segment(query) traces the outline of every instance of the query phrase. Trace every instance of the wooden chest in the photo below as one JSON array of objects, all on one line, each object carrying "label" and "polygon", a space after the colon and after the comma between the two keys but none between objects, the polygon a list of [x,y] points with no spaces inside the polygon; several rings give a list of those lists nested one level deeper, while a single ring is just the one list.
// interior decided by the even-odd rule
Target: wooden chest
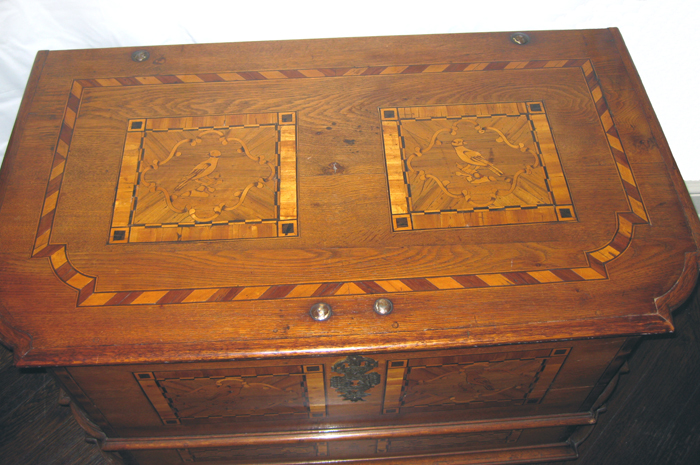
[{"label": "wooden chest", "polygon": [[645,93],[617,29],[605,30],[398,37],[158,47],[38,53],[0,177],[0,337],[14,351],[18,366],[48,366],[68,393],[78,420],[101,449],[138,464],[307,463],[351,460],[398,464],[536,462],[573,458],[612,389],[626,358],[641,335],[673,331],[671,311],[685,299],[697,281],[698,219]]}]

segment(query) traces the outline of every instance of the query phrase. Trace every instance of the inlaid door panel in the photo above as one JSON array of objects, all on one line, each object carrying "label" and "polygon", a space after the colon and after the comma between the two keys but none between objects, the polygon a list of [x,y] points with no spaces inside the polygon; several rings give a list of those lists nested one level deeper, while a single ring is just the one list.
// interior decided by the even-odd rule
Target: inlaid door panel
[{"label": "inlaid door panel", "polygon": [[516,406],[540,403],[568,355],[571,348],[541,349],[444,357],[421,358],[406,360],[390,360],[387,365],[385,396],[383,413],[390,414],[429,411]]},{"label": "inlaid door panel", "polygon": [[213,423],[251,419],[259,420],[272,419],[314,418],[325,417],[325,395],[323,381],[323,367],[319,365],[213,369],[177,371],[136,372],[134,376],[165,425]]}]

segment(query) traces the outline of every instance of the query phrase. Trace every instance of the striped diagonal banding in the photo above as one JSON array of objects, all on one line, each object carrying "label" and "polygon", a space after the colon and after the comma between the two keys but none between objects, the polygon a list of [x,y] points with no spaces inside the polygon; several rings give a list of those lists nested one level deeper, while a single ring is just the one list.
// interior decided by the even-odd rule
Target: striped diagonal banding
[{"label": "striped diagonal banding", "polygon": [[408,286],[411,290],[416,291],[425,291],[438,290],[438,288],[426,278],[411,278],[407,279],[402,279],[401,281]]},{"label": "striped diagonal banding", "polygon": [[157,304],[161,305],[177,303],[182,303],[184,299],[192,293],[192,289],[188,289],[184,290],[176,290],[168,291],[162,298],[158,300]]},{"label": "striped diagonal banding", "polygon": [[[60,128],[32,254],[33,258],[48,258],[56,276],[78,292],[77,306],[167,305],[181,303],[198,303],[258,300],[295,299],[326,296],[421,292],[454,289],[478,289],[509,286],[524,286],[579,281],[607,279],[606,264],[620,256],[631,243],[634,226],[648,223],[648,217],[636,182],[592,63],[589,59],[571,59],[567,60],[546,60],[400,65],[226,72],[179,75],[164,75],[85,79],[78,79],[73,82]],[[617,213],[618,227],[611,241],[602,248],[584,253],[588,263],[586,267],[463,275],[422,277],[405,277],[400,279],[321,283],[306,283],[279,285],[144,291],[106,292],[96,291],[96,278],[85,275],[74,268],[68,259],[65,245],[49,243],[66,162],[84,89],[106,87],[189,85],[207,83],[296,79],[316,79],[367,76],[381,77],[385,76],[425,74],[551,69],[556,68],[580,68],[590,92],[630,206],[630,211]]]},{"label": "striped diagonal banding", "polygon": [[[95,292],[95,279],[79,272],[69,263],[65,251],[65,246],[60,246],[50,258],[53,267],[60,279],[79,291],[78,306],[92,306],[96,305],[113,306],[158,304],[163,305],[181,303],[227,302],[237,300],[270,300],[288,298],[325,297],[343,295],[357,295],[404,292],[428,292],[443,289],[468,289],[545,284],[550,283],[605,279],[607,275],[604,264],[613,259],[622,252],[604,254],[604,249],[586,254],[591,264],[588,268],[543,270],[524,272],[493,273],[474,275],[461,275],[424,278],[405,278],[397,280],[276,285],[270,286],[237,287],[152,291],[128,291],[112,293]],[[295,290],[310,286],[315,287],[315,292],[293,295]]]},{"label": "striped diagonal banding", "polygon": [[268,300],[281,299],[287,296],[296,286],[294,285],[277,285],[275,286],[271,286],[268,290],[264,292],[260,298],[262,300]]},{"label": "striped diagonal banding", "polygon": [[110,299],[104,304],[108,306],[123,305],[127,305],[133,303],[141,294],[141,292],[119,292],[112,295]]},{"label": "striped diagonal banding", "polygon": [[582,276],[571,269],[555,269],[550,271],[558,278],[562,281],[566,282],[577,281],[581,281],[585,279]]},{"label": "striped diagonal banding", "polygon": [[622,142],[612,119],[612,116],[604,96],[598,79],[592,65],[589,61],[583,64],[582,69],[597,111],[601,123],[607,137],[609,146],[612,154],[632,211],[646,223],[648,217],[644,205],[635,180],[631,171],[629,162],[623,147]]},{"label": "striped diagonal banding", "polygon": [[464,288],[471,288],[490,287],[487,283],[477,276],[475,275],[465,275],[463,276],[452,276],[452,278]]},{"label": "striped diagonal banding", "polygon": [[[415,292],[427,292],[448,289],[471,289],[531,285],[564,282],[607,279],[603,266],[602,271],[591,268],[549,270],[545,271],[517,272],[448,276],[425,278],[408,278],[392,281],[377,281],[318,283],[312,284],[318,290],[310,295],[291,296],[294,290],[311,284],[243,287],[152,291],[131,291],[108,293],[94,292],[95,279],[89,277],[81,284],[82,288],[75,287],[79,292],[78,306],[168,305],[182,303],[202,303],[265,300],[339,296]],[[68,281],[75,281],[76,276],[85,276],[76,271],[69,263],[65,263],[57,272],[59,276],[63,275]],[[450,282],[450,286],[440,286],[435,283]]]},{"label": "striped diagonal banding", "polygon": [[387,292],[374,281],[361,281],[359,282],[354,282],[355,285],[362,290],[365,294],[379,294]]},{"label": "striped diagonal banding", "polygon": [[205,300],[207,302],[224,302],[233,300],[243,289],[242,287],[234,287],[230,288],[222,288],[216,289],[216,292]]},{"label": "striped diagonal banding", "polygon": [[78,290],[78,304],[81,305],[88,297],[94,293],[96,278],[83,274],[73,267],[68,258],[65,245],[53,245],[41,249],[45,253],[51,253],[46,255],[41,255],[48,257],[52,268],[57,277],[62,281],[74,289]]}]

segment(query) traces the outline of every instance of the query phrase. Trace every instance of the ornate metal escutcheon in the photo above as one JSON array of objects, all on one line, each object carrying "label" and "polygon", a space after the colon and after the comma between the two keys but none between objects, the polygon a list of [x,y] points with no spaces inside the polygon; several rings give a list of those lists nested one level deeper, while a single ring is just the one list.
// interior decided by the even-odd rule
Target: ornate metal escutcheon
[{"label": "ornate metal escutcheon", "polygon": [[380,383],[380,374],[375,372],[369,372],[378,366],[378,362],[369,358],[358,355],[350,355],[345,359],[334,364],[332,368],[333,372],[341,374],[343,376],[333,376],[330,381],[331,387],[335,388],[342,396],[344,400],[355,402],[364,400],[363,398],[369,395],[366,391]]}]

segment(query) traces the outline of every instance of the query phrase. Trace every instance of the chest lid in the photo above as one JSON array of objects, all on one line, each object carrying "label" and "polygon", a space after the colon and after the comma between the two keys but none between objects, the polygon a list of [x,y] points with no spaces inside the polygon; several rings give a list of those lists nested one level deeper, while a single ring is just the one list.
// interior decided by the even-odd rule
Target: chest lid
[{"label": "chest lid", "polygon": [[[97,50],[39,53],[2,170],[0,216],[0,333],[24,365],[176,361],[309,354],[347,349],[392,350],[660,332],[671,330],[670,309],[682,301],[696,282],[697,218],[636,72],[617,30],[368,38]],[[327,321],[314,321],[308,310],[320,302],[333,308]],[[377,299],[391,299],[393,312],[381,316],[372,309]]]}]

